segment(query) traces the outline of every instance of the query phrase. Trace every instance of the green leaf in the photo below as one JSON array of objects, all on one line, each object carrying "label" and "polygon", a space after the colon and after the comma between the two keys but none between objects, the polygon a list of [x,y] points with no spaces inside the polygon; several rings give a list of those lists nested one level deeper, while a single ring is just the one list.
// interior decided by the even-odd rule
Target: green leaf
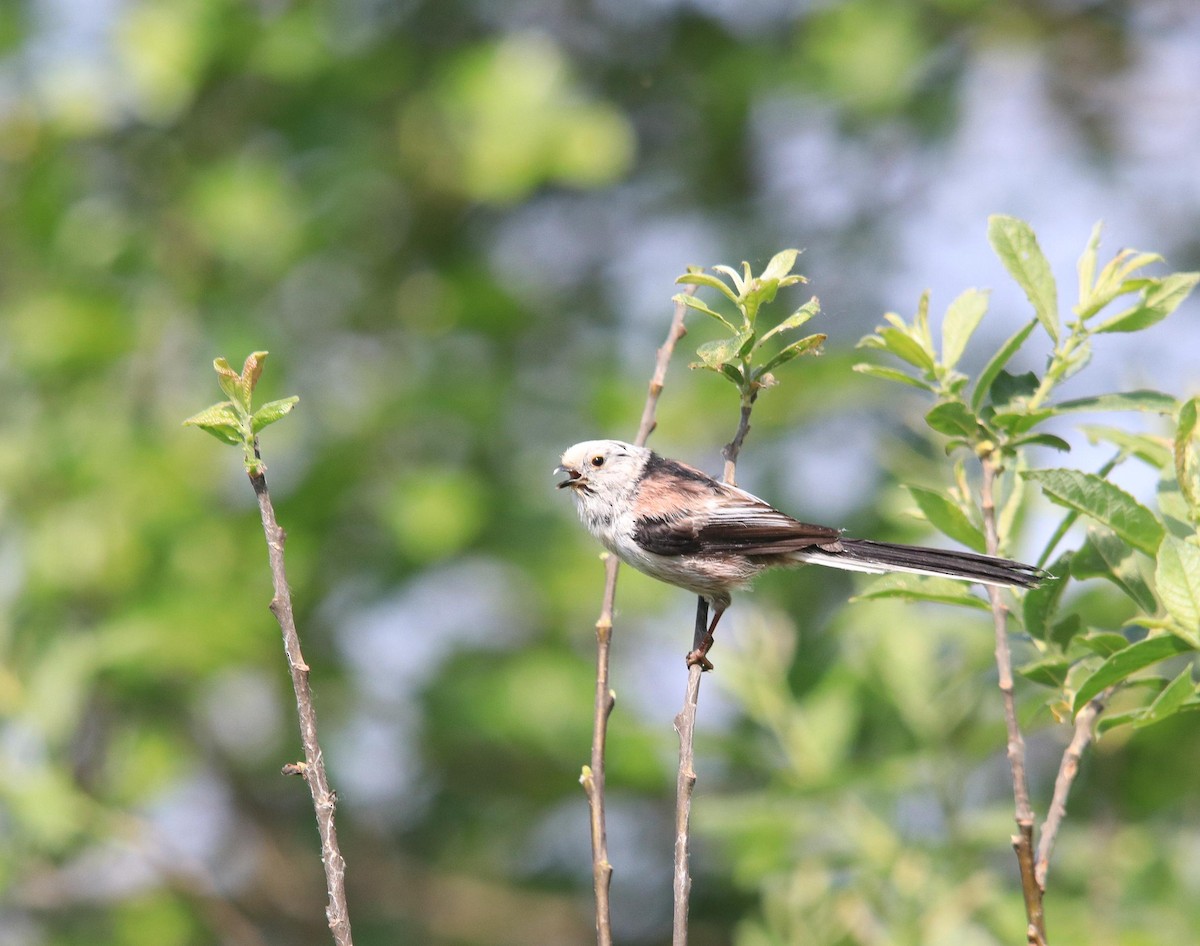
[{"label": "green leaf", "polygon": [[[997,513],[997,531],[1002,543],[1010,536],[1014,534],[1015,525],[1024,508],[1024,498],[1029,486],[1022,477],[1013,476],[1008,479],[1007,495],[1000,504]],[[965,483],[965,478],[960,472],[962,468],[962,459],[955,464],[956,482],[960,483],[960,495],[972,495]],[[1023,459],[1018,457],[1011,467],[1016,471],[1027,469]]]},{"label": "green leaf", "polygon": [[736,270],[726,265],[720,264],[712,266],[713,270],[721,273],[728,277],[733,285],[736,294],[733,300],[740,304],[743,300],[748,285],[750,281],[750,276],[748,265],[744,263],[745,275],[739,274]]},{"label": "green leaf", "polygon": [[817,353],[828,336],[819,333],[806,337],[788,345],[765,362],[755,373],[756,378],[760,378],[776,367],[806,353]]},{"label": "green leaf", "polygon": [[949,436],[963,436],[969,440],[977,436],[981,430],[978,420],[963,403],[955,401],[948,401],[937,405],[925,415],[925,421],[934,430]]},{"label": "green leaf", "polygon": [[919,508],[929,522],[943,533],[971,549],[981,553],[986,552],[986,542],[982,531],[974,525],[960,507],[938,492],[913,486],[906,486]]},{"label": "green leaf", "polygon": [[1164,262],[1163,258],[1157,253],[1140,252],[1131,248],[1120,250],[1105,266],[1096,282],[1097,289],[1109,294],[1105,300],[1105,304],[1117,295],[1121,294],[1121,289],[1129,284],[1142,282],[1146,280],[1130,280],[1132,274],[1150,264]]},{"label": "green leaf", "polygon": [[1088,241],[1077,265],[1077,270],[1079,278],[1079,297],[1081,304],[1091,297],[1095,278],[1095,272],[1099,248],[1103,227],[1103,221],[1098,221],[1093,227]]},{"label": "green leaf", "polygon": [[[932,335],[929,324],[930,292],[927,288],[921,295],[911,329],[911,335],[929,355],[930,359],[935,359],[935,355]],[[885,319],[891,321],[899,328],[904,328],[903,321],[896,315],[885,315]]]},{"label": "green leaf", "polygon": [[1173,463],[1176,481],[1180,492],[1193,518],[1195,512],[1200,505],[1200,485],[1196,482],[1192,468],[1194,464],[1193,460],[1192,441],[1198,427],[1198,398],[1191,398],[1180,407],[1173,451]]},{"label": "green leaf", "polygon": [[1141,298],[1138,303],[1103,322],[1094,330],[1098,333],[1117,332],[1133,332],[1149,327],[1164,319],[1177,309],[1200,281],[1200,273],[1177,273],[1150,281],[1141,291]]},{"label": "green leaf", "polygon": [[252,395],[262,374],[265,361],[269,353],[265,351],[255,351],[246,357],[241,374],[241,381],[246,399],[245,403],[248,410]]},{"label": "green leaf", "polygon": [[1144,639],[1121,650],[1108,657],[1095,672],[1081,684],[1075,696],[1073,709],[1076,714],[1094,697],[1109,687],[1125,680],[1133,674],[1163,660],[1193,650],[1192,646],[1175,635],[1165,634]]},{"label": "green leaf", "polygon": [[1048,571],[1052,577],[1044,580],[1037,586],[1028,590],[1022,599],[1023,618],[1025,629],[1036,640],[1047,640],[1050,623],[1050,619],[1057,609],[1066,588],[1072,553],[1068,552],[1058,558]]},{"label": "green leaf", "polygon": [[985,611],[991,610],[988,602],[970,592],[970,586],[952,579],[896,573],[879,577],[863,592],[850,599],[855,601],[891,598],[899,598],[965,606]]},{"label": "green leaf", "polygon": [[1163,414],[1173,414],[1178,406],[1177,400],[1172,396],[1152,390],[1136,390],[1128,392],[1108,394],[1065,401],[1055,406],[1055,410],[1060,413],[1075,412],[1102,412],[1139,411]]},{"label": "green leaf", "polygon": [[1014,436],[1026,433],[1044,421],[1053,416],[1055,412],[1050,409],[1043,409],[1032,411],[1018,409],[1011,411],[1003,411],[997,412],[991,416],[990,423],[993,428],[999,429]]},{"label": "green leaf", "polygon": [[689,308],[707,315],[719,322],[731,332],[739,331],[726,318],[709,307],[701,300],[693,296],[682,294],[678,294],[672,298],[677,303],[681,303]]},{"label": "green leaf", "polygon": [[1185,537],[1195,534],[1196,530],[1189,521],[1192,511],[1171,468],[1164,469],[1156,489],[1156,504],[1169,531],[1181,537]]},{"label": "green leaf", "polygon": [[905,384],[931,392],[936,389],[933,385],[897,369],[866,363],[858,363],[851,369],[856,372],[881,379]]},{"label": "green leaf", "polygon": [[1094,653],[1106,658],[1127,648],[1130,643],[1126,637],[1119,633],[1108,631],[1097,631],[1079,639],[1079,643]]},{"label": "green leaf", "polygon": [[1005,370],[1001,370],[996,374],[989,391],[989,400],[991,404],[998,408],[1008,405],[1023,398],[1027,398],[1034,394],[1038,388],[1040,380],[1034,372],[1026,372],[1020,375],[1013,375]]},{"label": "green leaf", "polygon": [[190,417],[183,422],[183,426],[196,426],[224,442],[233,445],[241,445],[245,440],[239,415],[233,402],[225,401],[211,406]]},{"label": "green leaf", "polygon": [[[1124,249],[1108,262],[1095,280],[1084,287],[1083,282],[1083,270],[1084,258],[1081,258],[1081,282],[1080,303],[1075,310],[1082,320],[1088,320],[1117,297],[1140,290],[1149,280],[1128,278],[1136,271],[1156,262],[1162,262],[1162,257],[1153,253],[1141,253],[1132,249]],[[1095,259],[1094,252],[1091,262],[1094,269]]]},{"label": "green leaf", "polygon": [[232,402],[239,404],[244,410],[249,410],[249,401],[242,385],[242,375],[232,369],[225,357],[219,357],[213,360],[213,367],[218,376],[218,382],[222,390]]},{"label": "green leaf", "polygon": [[1193,397],[1180,406],[1179,413],[1177,437],[1184,441],[1190,440],[1195,433],[1200,419],[1200,412],[1198,412],[1198,404],[1200,404],[1200,398]]},{"label": "green leaf", "polygon": [[971,288],[965,291],[952,302],[948,308],[942,326],[942,363],[947,368],[953,368],[961,357],[970,338],[978,326],[988,307],[990,292]]},{"label": "green leaf", "polygon": [[719,371],[722,365],[738,360],[738,352],[742,342],[741,335],[705,342],[697,348],[697,354],[703,366]]},{"label": "green leaf", "polygon": [[772,280],[777,282],[790,274],[797,258],[801,251],[797,249],[786,249],[773,256],[759,278],[764,281]]},{"label": "green leaf", "polygon": [[1080,424],[1079,428],[1092,444],[1107,442],[1120,448],[1122,453],[1137,457],[1157,470],[1169,464],[1171,460],[1171,451],[1161,439],[1148,434],[1133,433],[1123,429],[1102,425]]},{"label": "green leaf", "polygon": [[[695,285],[716,289],[736,304],[738,300],[737,294],[721,279],[699,271],[690,271],[676,278],[676,284]],[[694,297],[683,295],[674,297],[676,302]],[[706,310],[711,314],[716,315],[710,310]]]},{"label": "green leaf", "polygon": [[1056,360],[1059,366],[1057,381],[1059,383],[1073,376],[1083,370],[1090,362],[1092,358],[1092,345],[1090,337],[1084,337],[1073,350],[1058,356]]},{"label": "green leaf", "polygon": [[1058,689],[1065,684],[1071,663],[1067,658],[1061,655],[1054,655],[1014,668],[1017,673],[1033,682]]},{"label": "green leaf", "polygon": [[290,412],[299,400],[299,396],[291,396],[286,398],[268,402],[259,408],[252,417],[252,431],[256,434],[267,426],[277,421]]},{"label": "green leaf", "polygon": [[1068,469],[1050,469],[1025,472],[1024,477],[1040,484],[1046,497],[1057,504],[1079,512],[1106,526],[1135,548],[1153,557],[1163,536],[1163,527],[1151,512],[1120,488],[1096,475]]},{"label": "green leaf", "polygon": [[1013,448],[1034,445],[1045,446],[1061,452],[1071,452],[1071,445],[1061,437],[1047,433],[1039,433],[1013,440],[1007,445]]},{"label": "green leaf", "polygon": [[1052,272],[1033,231],[1026,222],[1007,215],[993,215],[989,218],[988,233],[989,241],[1000,260],[1025,292],[1034,308],[1038,320],[1057,345],[1060,334],[1056,285]]},{"label": "green leaf", "polygon": [[1111,712],[1101,715],[1096,724],[1096,734],[1097,740],[1109,731],[1128,725],[1137,721],[1145,711],[1145,707],[1140,707],[1135,709],[1118,712]]},{"label": "green leaf", "polygon": [[1196,694],[1197,690],[1192,675],[1192,668],[1189,664],[1172,680],[1134,722],[1135,728],[1140,728],[1160,722],[1173,715],[1183,708],[1185,703]]},{"label": "green leaf", "polygon": [[752,324],[755,320],[759,309],[764,305],[773,302],[781,283],[771,280],[754,279],[747,285],[747,289],[741,300],[741,306],[747,322]]},{"label": "green leaf", "polygon": [[743,388],[746,382],[741,367],[730,364],[724,364],[717,370],[740,390]]},{"label": "green leaf", "polygon": [[762,338],[764,342],[776,334],[800,327],[820,312],[819,300],[815,296],[777,325],[770,329]]},{"label": "green leaf", "polygon": [[1083,631],[1083,624],[1079,614],[1071,613],[1053,624],[1047,634],[1047,640],[1065,651],[1069,646],[1073,639]]},{"label": "green leaf", "polygon": [[858,347],[867,347],[885,350],[906,362],[932,375],[934,368],[934,361],[932,356],[906,329],[893,327],[880,327],[875,334],[866,336],[859,341]]},{"label": "green leaf", "polygon": [[1118,587],[1145,612],[1154,613],[1157,609],[1157,602],[1153,592],[1143,577],[1132,548],[1111,531],[1089,527],[1087,540],[1071,560],[1071,574],[1079,580],[1097,577],[1110,581]]},{"label": "green leaf", "polygon": [[1158,551],[1155,581],[1159,595],[1167,612],[1187,638],[1200,648],[1200,547],[1171,535],[1166,535]]},{"label": "green leaf", "polygon": [[1037,323],[1036,319],[1031,321],[1007,340],[990,360],[978,377],[971,399],[971,408],[975,411],[979,411],[996,378],[1004,367],[1024,343]]}]

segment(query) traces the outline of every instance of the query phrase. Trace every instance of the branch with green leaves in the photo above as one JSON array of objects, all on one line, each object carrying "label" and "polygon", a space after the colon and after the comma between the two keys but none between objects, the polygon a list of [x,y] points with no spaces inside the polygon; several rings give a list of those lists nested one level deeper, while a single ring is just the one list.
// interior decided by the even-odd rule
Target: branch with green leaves
[{"label": "branch with green leaves", "polygon": [[[792,272],[799,250],[785,250],[775,255],[760,274],[755,276],[745,261],[741,272],[723,265],[713,267],[725,280],[691,267],[676,283],[717,289],[733,305],[738,315],[729,319],[688,293],[676,295],[675,303],[703,313],[719,322],[729,334],[700,346],[692,368],[712,370],[734,384],[739,393],[740,415],[733,439],[724,447],[724,481],[735,483],[737,461],[750,426],[752,407],[761,391],[777,383],[771,371],[800,355],[817,353],[826,336],[818,333],[777,347],[783,336],[797,330],[821,310],[815,297],[764,332],[759,310],[775,301],[779,289],[806,282],[802,275]],[[680,746],[677,782],[673,888],[674,896],[673,946],[687,944],[690,888],[690,812],[696,777],[694,769],[694,733],[700,681],[703,670],[712,666],[703,660],[690,662],[683,706],[674,722]],[[705,653],[712,642],[711,632],[706,632],[708,605],[702,597],[698,601],[693,653]]]},{"label": "branch with green leaves", "polygon": [[790,249],[777,253],[759,275],[753,275],[749,263],[743,262],[741,272],[723,264],[712,267],[723,279],[692,267],[677,279],[676,283],[717,289],[733,306],[738,315],[727,317],[692,295],[678,294],[674,300],[719,322],[728,335],[703,343],[697,350],[698,361],[691,364],[691,368],[711,370],[738,388],[741,412],[738,428],[724,452],[726,481],[733,483],[737,454],[749,430],[749,416],[760,391],[777,383],[772,371],[801,355],[818,353],[827,336],[818,332],[779,346],[784,336],[795,332],[820,312],[819,301],[815,296],[779,322],[764,331],[759,322],[759,309],[774,302],[779,289],[808,282],[804,275],[792,272],[800,250]]},{"label": "branch with green leaves", "polygon": [[[999,594],[992,595],[1019,829],[1017,844],[1030,923],[1029,942],[1046,941],[1041,908],[1050,853],[1081,753],[1091,735],[1121,725],[1146,726],[1200,705],[1193,670],[1200,643],[1200,462],[1197,458],[1197,398],[1181,403],[1168,394],[1143,389],[1057,401],[1059,385],[1085,369],[1100,338],[1145,330],[1168,318],[1200,282],[1200,273],[1146,274],[1146,268],[1163,261],[1157,254],[1125,250],[1099,266],[1100,224],[1094,228],[1078,263],[1078,300],[1064,324],[1053,272],[1028,224],[1009,216],[992,216],[988,230],[990,244],[1030,302],[1034,316],[1000,346],[973,380],[958,365],[988,308],[988,293],[970,288],[951,303],[942,321],[940,351],[930,328],[928,293],[923,296],[911,322],[893,314],[859,345],[897,358],[902,367],[869,363],[854,366],[858,372],[925,390],[935,401],[924,417],[930,429],[943,437],[946,454],[960,453],[945,488],[907,487],[924,517],[944,534],[977,550],[1007,554],[1028,505],[1027,484],[1038,485],[1044,498],[1065,512],[1039,557],[1054,577],[1024,595],[1019,612],[1034,659],[1016,669],[1021,677],[1050,688],[1050,710],[1076,722],[1076,733],[1064,757],[1036,860],[1033,855],[1033,827],[1008,661],[1008,609]],[[1125,411],[1149,415],[1166,429],[1153,433],[1108,423],[1075,425],[1091,442],[1111,445],[1115,455],[1098,470],[1031,469],[1030,447],[1070,451],[1063,426],[1083,413],[1119,415]],[[886,595],[978,605],[970,594],[949,595],[941,582],[890,575],[862,597]],[[1117,591],[1113,625],[1099,626],[1077,606],[1072,583],[1100,578]],[[1155,511],[1107,479],[1114,469],[1130,460],[1145,463],[1159,476]],[[1040,327],[1049,344],[1042,370],[1011,373],[1007,367]],[[1059,552],[1081,519],[1088,525],[1076,548]],[[961,454],[972,454],[980,466],[979,479],[973,483]]]},{"label": "branch with green leaves", "polygon": [[252,475],[264,469],[256,451],[256,440],[258,433],[290,412],[298,401],[298,395],[268,402],[253,411],[251,406],[253,393],[261,376],[268,352],[260,351],[248,356],[240,373],[233,370],[225,357],[216,358],[213,363],[221,389],[230,399],[212,405],[184,421],[184,426],[196,426],[227,444],[242,447],[247,473]]},{"label": "branch with green leaves", "polygon": [[315,708],[309,681],[310,669],[304,659],[296,626],[283,555],[286,534],[277,522],[265,479],[266,468],[259,453],[258,433],[290,412],[299,399],[295,396],[269,402],[254,410],[252,405],[253,393],[260,379],[268,352],[258,351],[248,356],[240,373],[233,370],[224,357],[213,362],[221,389],[230,399],[211,406],[184,421],[185,426],[197,426],[223,442],[243,449],[243,463],[256,495],[267,544],[274,592],[270,607],[281,628],[289,670],[295,693],[304,761],[283,766],[284,774],[303,775],[309,787],[318,824],[328,897],[326,916],[336,946],[353,946],[345,886],[345,862],[339,848],[335,824],[336,794],[329,785],[319,741]]}]

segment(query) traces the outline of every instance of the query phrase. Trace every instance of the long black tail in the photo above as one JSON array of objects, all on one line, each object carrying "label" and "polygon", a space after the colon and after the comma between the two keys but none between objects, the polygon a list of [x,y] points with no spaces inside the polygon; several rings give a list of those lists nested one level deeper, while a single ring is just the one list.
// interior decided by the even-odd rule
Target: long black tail
[{"label": "long black tail", "polygon": [[1048,575],[1036,567],[1011,560],[969,552],[912,546],[868,540],[840,538],[840,550],[806,550],[793,555],[797,560],[849,570],[873,573],[900,572],[946,577],[983,584],[1029,588],[1036,586]]}]

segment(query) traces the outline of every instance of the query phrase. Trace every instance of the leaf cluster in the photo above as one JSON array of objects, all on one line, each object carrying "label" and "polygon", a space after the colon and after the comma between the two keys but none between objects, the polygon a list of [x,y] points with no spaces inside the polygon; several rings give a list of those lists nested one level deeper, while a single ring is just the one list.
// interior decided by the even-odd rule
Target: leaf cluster
[{"label": "leaf cluster", "polygon": [[[890,354],[903,368],[867,363],[854,366],[862,373],[919,388],[935,398],[924,419],[931,430],[944,437],[947,453],[963,448],[1002,475],[1005,495],[997,504],[998,543],[1003,549],[1027,505],[1026,484],[1037,485],[1045,498],[1065,511],[1038,560],[1053,575],[1024,596],[1020,614],[1037,658],[1019,670],[1026,678],[1054,688],[1051,709],[1073,717],[1094,698],[1120,695],[1119,706],[1100,721],[1099,731],[1125,723],[1143,727],[1200,704],[1192,669],[1200,646],[1200,462],[1197,451],[1197,398],[1181,402],[1166,393],[1143,390],[1057,401],[1058,385],[1087,367],[1096,336],[1144,330],[1166,318],[1185,300],[1200,279],[1200,272],[1149,276],[1142,270],[1162,260],[1157,254],[1123,250],[1099,267],[1100,224],[1093,230],[1078,264],[1079,299],[1066,323],[1061,320],[1055,278],[1030,226],[1014,217],[993,216],[988,229],[990,244],[1030,302],[1034,316],[999,347],[974,379],[958,369],[960,358],[988,308],[988,293],[970,288],[950,304],[942,323],[940,352],[929,327],[929,294],[925,293],[911,322],[892,314],[859,346]],[[1069,452],[1069,442],[1044,428],[1048,423],[1094,413],[1142,412],[1174,424],[1174,434],[1151,434],[1121,426],[1079,423],[1078,429],[1094,442],[1114,446],[1114,457],[1096,472],[1064,468],[1034,469],[1026,449],[1036,445]],[[961,460],[954,467],[954,486],[944,491],[908,486],[915,503],[929,522],[952,539],[979,551],[986,551],[983,511]],[[912,597],[978,606],[978,598],[921,579],[891,576],[862,597]],[[1149,465],[1158,474],[1158,509],[1152,509],[1108,480],[1117,465],[1133,460]],[[1006,368],[1039,327],[1050,344],[1042,372],[1010,373]],[[1102,579],[1119,592],[1121,605],[1096,615],[1083,606],[1088,594],[1074,586],[1089,579]],[[1081,517],[1087,526],[1077,548],[1057,551]]]},{"label": "leaf cluster", "polygon": [[714,266],[715,276],[693,266],[675,280],[677,284],[694,285],[717,289],[735,308],[739,315],[732,320],[688,293],[677,295],[674,300],[719,322],[726,334],[697,348],[699,360],[689,367],[714,371],[734,384],[746,399],[774,383],[773,370],[800,355],[818,353],[827,335],[812,334],[786,344],[769,354],[765,349],[776,347],[770,340],[793,333],[820,312],[819,300],[814,296],[781,321],[764,331],[759,321],[760,308],[774,301],[779,289],[808,282],[805,277],[792,271],[800,250],[788,249],[775,254],[760,274],[754,276],[748,262],[742,262],[742,271],[723,265]]},{"label": "leaf cluster", "polygon": [[267,402],[256,410],[252,410],[252,396],[260,378],[268,352],[258,351],[250,354],[245,360],[241,372],[236,372],[224,357],[217,357],[213,363],[220,387],[229,399],[212,405],[186,419],[183,425],[198,427],[225,443],[235,446],[242,446],[245,452],[247,473],[261,473],[262,465],[256,454],[255,444],[258,433],[290,412],[298,401],[298,395]]},{"label": "leaf cluster", "polygon": [[[1047,403],[1055,387],[1080,371],[1090,362],[1094,335],[1143,330],[1166,318],[1185,300],[1200,279],[1200,273],[1176,273],[1161,277],[1143,276],[1142,269],[1162,259],[1156,254],[1123,249],[1097,273],[1101,224],[1095,226],[1078,264],[1080,301],[1073,308],[1074,317],[1064,326],[1059,314],[1058,293],[1055,278],[1031,228],[1024,221],[998,214],[989,219],[988,235],[993,249],[1031,303],[1035,316],[1003,343],[974,380],[956,369],[969,341],[988,309],[989,293],[969,288],[949,305],[942,323],[940,353],[929,326],[929,296],[924,293],[911,323],[891,312],[884,317],[887,324],[859,341],[859,346],[885,352],[907,365],[902,369],[867,362],[854,367],[861,373],[917,387],[935,395],[937,402],[925,417],[930,427],[948,437],[947,450],[965,446],[983,455],[995,450],[1008,459],[1021,447],[1037,444],[1066,452],[1070,447],[1062,438],[1039,429],[1058,414],[1088,410],[1170,410],[1175,401],[1167,395],[1140,391],[1053,404]],[[1012,374],[1006,368],[1040,325],[1052,343],[1044,371]],[[1137,299],[1107,318],[1097,318],[1114,300],[1133,295]]]}]

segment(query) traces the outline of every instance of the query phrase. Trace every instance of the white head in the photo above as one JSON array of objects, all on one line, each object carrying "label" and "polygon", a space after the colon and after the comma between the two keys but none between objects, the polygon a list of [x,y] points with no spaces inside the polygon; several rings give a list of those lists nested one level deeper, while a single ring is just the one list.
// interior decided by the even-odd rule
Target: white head
[{"label": "white head", "polygon": [[578,443],[566,450],[556,471],[566,473],[568,478],[558,483],[558,488],[572,489],[582,506],[602,503],[610,506],[621,500],[629,500],[650,455],[650,449],[615,440],[596,440]]}]

